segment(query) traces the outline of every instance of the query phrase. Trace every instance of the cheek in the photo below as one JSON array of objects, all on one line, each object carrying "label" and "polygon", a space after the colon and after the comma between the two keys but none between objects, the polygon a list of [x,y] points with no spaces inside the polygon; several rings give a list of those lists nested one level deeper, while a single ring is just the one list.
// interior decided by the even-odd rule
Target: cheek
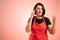
[{"label": "cheek", "polygon": [[39,12],[41,10],[36,10],[36,12]]},{"label": "cheek", "polygon": [[40,11],[43,12],[43,10]]}]

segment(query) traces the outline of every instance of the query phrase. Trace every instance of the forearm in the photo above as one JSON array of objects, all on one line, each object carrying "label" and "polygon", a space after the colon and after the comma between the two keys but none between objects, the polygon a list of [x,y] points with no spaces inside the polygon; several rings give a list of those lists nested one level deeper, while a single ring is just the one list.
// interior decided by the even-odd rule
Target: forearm
[{"label": "forearm", "polygon": [[28,24],[27,24],[26,28],[26,32],[30,32],[31,30],[32,21],[32,17],[31,17]]},{"label": "forearm", "polygon": [[54,34],[55,32],[55,23],[54,21],[51,29],[51,33]]}]

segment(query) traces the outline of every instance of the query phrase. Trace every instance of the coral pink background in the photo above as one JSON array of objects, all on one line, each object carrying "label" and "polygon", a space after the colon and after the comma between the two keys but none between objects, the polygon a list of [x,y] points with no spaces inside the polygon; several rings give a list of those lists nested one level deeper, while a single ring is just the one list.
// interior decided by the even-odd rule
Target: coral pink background
[{"label": "coral pink background", "polygon": [[29,18],[34,6],[37,2],[40,2],[44,4],[46,11],[45,17],[46,15],[51,21],[52,23],[52,16],[56,16],[56,33],[53,35],[52,35],[48,33],[49,40],[60,40],[60,20],[59,22],[60,18],[59,20],[60,14],[60,0],[0,0],[0,39],[3,40],[28,40],[29,34],[31,33],[26,33],[25,29],[28,19]]}]

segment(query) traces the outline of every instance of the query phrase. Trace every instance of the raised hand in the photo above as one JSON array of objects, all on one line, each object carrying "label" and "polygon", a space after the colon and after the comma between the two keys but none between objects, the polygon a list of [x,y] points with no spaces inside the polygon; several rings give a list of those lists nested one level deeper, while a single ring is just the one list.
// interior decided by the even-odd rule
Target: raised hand
[{"label": "raised hand", "polygon": [[31,14],[32,19],[35,14],[35,12],[34,10]]}]

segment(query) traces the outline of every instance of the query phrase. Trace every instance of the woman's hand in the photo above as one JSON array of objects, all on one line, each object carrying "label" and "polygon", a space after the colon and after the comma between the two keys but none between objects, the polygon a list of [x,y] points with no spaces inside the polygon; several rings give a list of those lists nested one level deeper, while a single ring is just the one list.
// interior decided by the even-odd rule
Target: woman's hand
[{"label": "woman's hand", "polygon": [[57,17],[53,16],[53,20],[51,21],[53,21],[53,25],[55,25],[56,18]]},{"label": "woman's hand", "polygon": [[35,14],[35,11],[32,11],[31,16],[32,19]]}]

